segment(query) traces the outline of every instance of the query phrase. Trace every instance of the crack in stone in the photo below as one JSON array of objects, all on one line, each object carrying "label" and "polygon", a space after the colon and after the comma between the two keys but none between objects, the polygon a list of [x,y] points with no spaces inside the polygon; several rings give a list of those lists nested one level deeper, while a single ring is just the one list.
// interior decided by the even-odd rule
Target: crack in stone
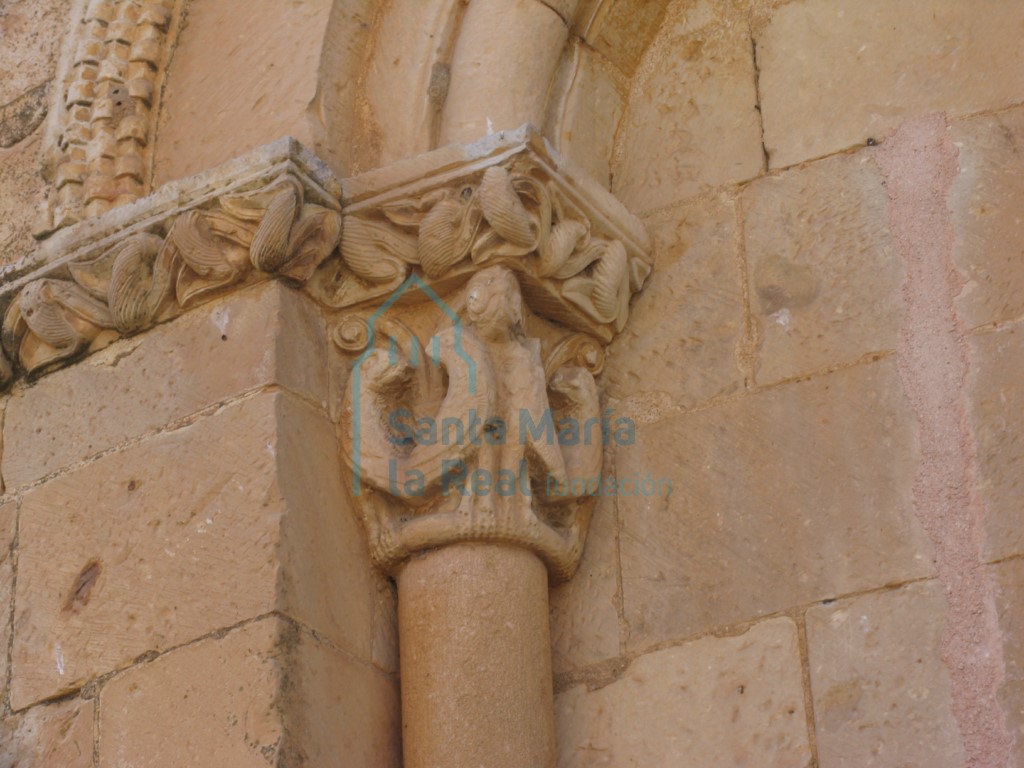
[{"label": "crack in stone", "polygon": [[764,126],[764,119],[762,107],[762,97],[760,81],[761,79],[761,69],[758,57],[758,50],[756,38],[751,27],[749,32],[750,36],[754,70],[755,106],[755,110],[757,111],[760,130],[760,140],[763,156],[763,172],[767,173],[770,167],[770,157],[765,143]]}]

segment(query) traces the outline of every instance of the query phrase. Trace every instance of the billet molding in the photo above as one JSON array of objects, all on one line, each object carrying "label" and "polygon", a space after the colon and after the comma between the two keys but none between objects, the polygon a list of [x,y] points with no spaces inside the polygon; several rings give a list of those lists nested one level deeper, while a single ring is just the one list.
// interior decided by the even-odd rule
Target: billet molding
[{"label": "billet molding", "polygon": [[180,20],[182,0],[76,0],[70,7],[72,26],[63,50],[47,128],[44,155],[44,170],[52,185],[41,230],[45,232],[68,226],[143,197],[150,191],[152,172],[152,149],[164,72]]},{"label": "billet molding", "polygon": [[1,377],[5,385],[18,375],[40,375],[238,287],[275,276],[298,284],[326,309],[356,312],[355,326],[412,274],[440,296],[459,289],[480,269],[500,265],[515,272],[528,311],[589,340],[578,346],[598,369],[603,347],[626,322],[630,297],[640,288],[650,269],[649,242],[644,226],[602,187],[557,155],[531,126],[494,135],[473,144],[448,146],[339,183],[319,159],[293,139],[282,139],[210,171],[166,186],[149,196],[60,231],[44,242],[28,263],[0,273],[0,310],[3,314]]}]

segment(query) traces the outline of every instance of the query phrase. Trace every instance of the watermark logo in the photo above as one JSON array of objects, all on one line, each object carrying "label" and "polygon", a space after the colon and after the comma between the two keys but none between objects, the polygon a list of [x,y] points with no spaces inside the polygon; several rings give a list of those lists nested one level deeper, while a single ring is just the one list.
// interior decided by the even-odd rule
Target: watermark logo
[{"label": "watermark logo", "polygon": [[[361,421],[361,408],[363,364],[377,351],[375,343],[381,319],[405,294],[414,289],[421,291],[452,321],[455,353],[466,363],[468,371],[468,386],[470,394],[476,395],[478,391],[478,371],[476,361],[465,350],[463,342],[463,328],[461,319],[458,315],[419,275],[412,273],[384,302],[368,319],[368,339],[366,349],[355,362],[352,370],[353,384],[353,489],[356,496],[361,495],[362,486],[361,465],[362,436]],[[431,342],[428,358],[435,366],[440,367],[440,339],[436,335]],[[408,363],[413,366],[418,365],[420,353],[418,337],[412,336]],[[389,361],[393,366],[399,363],[398,341],[391,336],[388,348]]]},{"label": "watermark logo", "polygon": [[[420,277],[413,273],[368,317],[366,347],[354,363],[351,383],[353,492],[360,497],[365,482],[398,497],[415,498],[439,493],[444,496],[543,496],[551,500],[611,495],[670,495],[671,481],[650,476],[618,478],[600,475],[604,448],[634,445],[637,425],[629,417],[616,417],[612,409],[599,410],[597,390],[592,375],[581,367],[563,366],[548,380],[538,357],[535,339],[523,341],[518,281],[506,270],[471,283],[467,300],[470,326]],[[387,326],[386,314],[405,294],[419,289],[450,322],[424,346],[413,332],[396,333]],[[414,375],[440,406],[434,415],[418,414],[402,400]],[[428,376],[431,366],[445,374],[443,378]]]}]

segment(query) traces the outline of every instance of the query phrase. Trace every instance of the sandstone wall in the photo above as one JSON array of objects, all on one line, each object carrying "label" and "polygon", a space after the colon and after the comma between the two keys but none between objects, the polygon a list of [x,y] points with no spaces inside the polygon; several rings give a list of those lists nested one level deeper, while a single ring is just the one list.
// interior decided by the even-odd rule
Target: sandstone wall
[{"label": "sandstone wall", "polygon": [[4,701],[10,716],[3,723],[0,764],[13,766],[170,765],[331,765],[343,754],[362,765],[397,765],[397,687],[389,586],[372,571],[355,516],[348,510],[333,423],[328,416],[327,341],[318,309],[286,288],[272,282],[245,291],[48,377],[5,401],[4,597],[14,612],[4,628]]},{"label": "sandstone wall", "polygon": [[[1020,351],[1024,110],[1024,7],[1000,0],[763,0],[378,2],[185,2],[154,121],[152,186],[183,178],[289,133],[307,142],[343,176],[529,120],[645,221],[655,243],[655,268],[600,380],[608,405],[639,424],[637,444],[612,449],[607,465],[617,478],[669,478],[672,492],[601,498],[579,575],[551,595],[560,766],[999,766],[1024,764],[1023,558],[1019,470],[1024,453]],[[245,288],[4,396],[0,546],[0,766],[337,765],[399,764],[393,587],[372,568],[340,478],[335,428],[339,375],[319,308],[276,282]],[[71,24],[65,2],[0,2],[0,265],[15,265],[34,253],[51,189],[41,171],[61,45]]]},{"label": "sandstone wall", "polygon": [[1024,23],[1015,4],[801,1],[769,7],[739,3],[674,3],[634,77],[612,158],[613,191],[646,221],[656,242],[655,276],[614,348],[603,382],[612,403],[641,422],[637,446],[615,448],[616,473],[674,478],[671,496],[610,501],[586,555],[584,573],[556,597],[561,753],[564,766],[689,764],[782,766],[1015,765],[1023,760],[1019,623],[1013,607],[1019,589],[1020,513],[1015,406],[1021,228],[1018,144],[1024,133],[1019,45],[997,42]]}]

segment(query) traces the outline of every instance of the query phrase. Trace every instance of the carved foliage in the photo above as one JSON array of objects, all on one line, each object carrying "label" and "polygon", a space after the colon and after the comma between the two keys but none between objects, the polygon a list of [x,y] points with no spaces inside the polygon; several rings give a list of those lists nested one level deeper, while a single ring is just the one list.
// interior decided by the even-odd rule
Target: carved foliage
[{"label": "carved foliage", "polygon": [[499,263],[521,274],[528,303],[541,315],[608,340],[625,325],[630,296],[641,288],[650,268],[645,260],[629,257],[621,241],[593,234],[589,219],[566,199],[555,183],[540,172],[510,170],[496,165],[453,186],[436,189],[418,197],[389,202],[376,209],[347,216],[342,245],[345,265],[356,282],[334,275],[338,289],[320,295],[331,306],[341,307],[390,292],[406,278],[415,265],[429,281],[443,281],[460,274],[463,278],[485,266]]},{"label": "carved foliage", "polygon": [[197,302],[206,295],[246,279],[253,270],[281,275],[303,283],[335,248],[340,238],[341,216],[337,211],[305,202],[302,185],[288,175],[260,190],[243,194],[222,196],[212,210],[187,210],[172,221],[165,234],[147,233],[133,234],[95,258],[69,263],[70,280],[46,278],[31,282],[10,304],[3,322],[3,346],[29,373],[74,356],[108,337],[136,332]]}]

